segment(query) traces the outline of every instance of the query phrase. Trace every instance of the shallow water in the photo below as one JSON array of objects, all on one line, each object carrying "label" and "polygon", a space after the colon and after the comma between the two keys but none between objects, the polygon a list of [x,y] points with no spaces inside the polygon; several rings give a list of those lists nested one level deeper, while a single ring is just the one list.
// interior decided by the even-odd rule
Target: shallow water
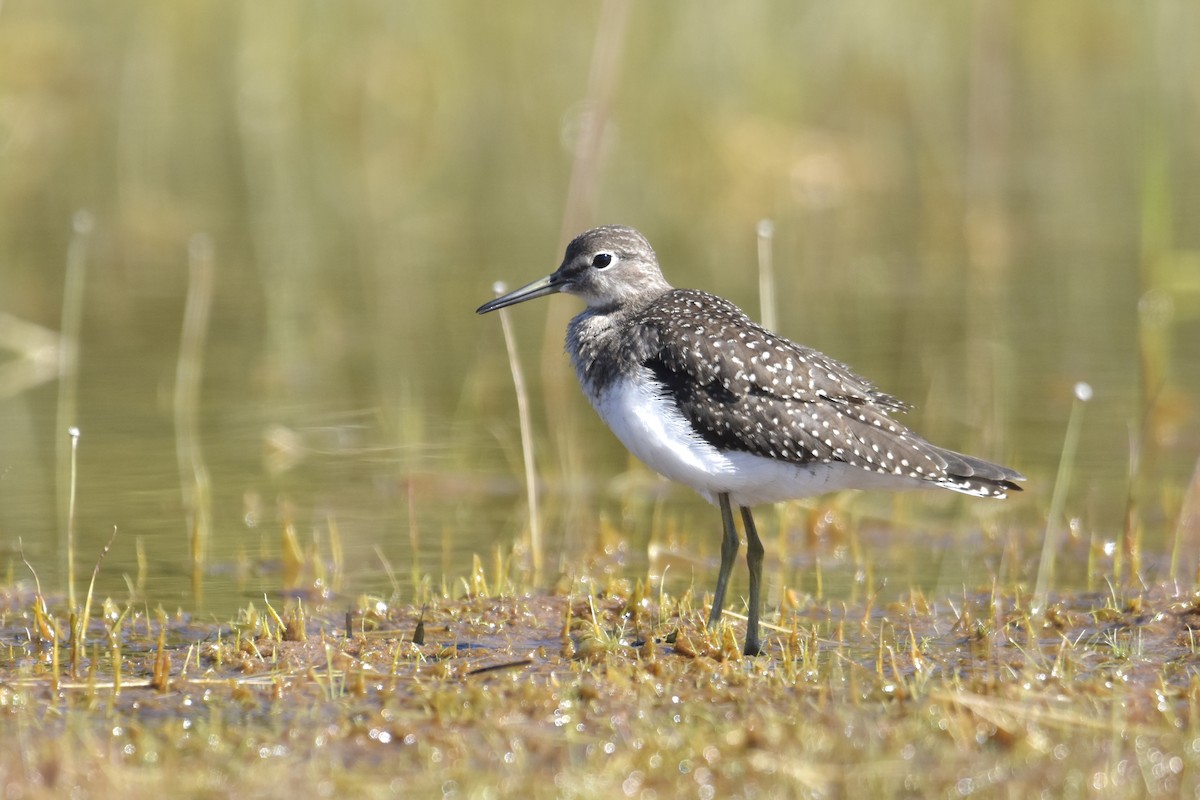
[{"label": "shallow water", "polygon": [[[72,214],[84,207],[93,219],[91,237],[75,240],[86,267],[77,381],[0,382],[0,539],[15,579],[29,580],[21,552],[49,590],[65,586],[66,426],[79,425],[77,569],[81,588],[114,528],[119,532],[98,576],[102,592],[124,596],[145,551],[145,599],[220,613],[284,586],[283,525],[333,573],[332,520],[348,591],[415,594],[413,577],[437,590],[513,547],[527,520],[515,404],[498,320],[473,315],[498,278],[518,285],[553,270],[560,256],[561,233],[612,220],[640,226],[656,246],[670,281],[722,293],[760,317],[754,231],[759,218],[773,219],[778,330],[841,359],[916,407],[906,421],[938,443],[1011,464],[1030,477],[1027,494],[999,506],[927,494],[846,500],[847,533],[808,534],[809,505],[784,516],[765,508],[774,603],[786,586],[830,595],[987,585],[996,569],[1030,581],[1077,380],[1092,386],[1065,514],[1077,522],[1059,579],[1085,585],[1087,548],[1115,543],[1125,526],[1131,437],[1141,442],[1136,518],[1144,521],[1147,568],[1160,568],[1200,445],[1200,241],[1186,223],[1200,208],[1195,66],[1182,37],[1195,27],[1195,9],[1062,7],[1087,25],[1063,25],[1048,9],[1018,9],[993,22],[998,42],[961,14],[881,26],[847,8],[815,13],[763,2],[737,10],[701,63],[692,39],[716,35],[701,10],[636,8],[627,28],[605,28],[600,41],[623,41],[599,180],[584,190],[596,210],[564,209],[572,149],[586,122],[589,61],[600,17],[562,26],[557,6],[509,14],[453,3],[388,10],[365,4],[333,21],[320,9],[290,9],[278,19],[232,4],[172,10],[132,7],[118,19],[5,3],[0,33],[4,187],[0,188],[0,312],[59,331]],[[711,586],[719,543],[717,512],[633,465],[581,398],[560,351],[561,333],[577,302],[556,297],[509,312],[531,391],[549,585],[582,559],[600,559],[629,580],[665,569],[672,586]],[[188,246],[201,231],[212,245],[215,284],[199,407],[199,450],[211,481],[212,531],[200,599],[190,578],[189,529],[172,406],[188,275]],[[0,342],[17,364],[27,337]],[[78,413],[59,419],[63,391]]]}]

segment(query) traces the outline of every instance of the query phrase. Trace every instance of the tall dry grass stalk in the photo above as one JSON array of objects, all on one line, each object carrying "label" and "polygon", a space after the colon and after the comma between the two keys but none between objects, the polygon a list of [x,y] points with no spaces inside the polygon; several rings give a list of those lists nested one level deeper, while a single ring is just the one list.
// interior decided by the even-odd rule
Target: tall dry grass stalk
[{"label": "tall dry grass stalk", "polygon": [[[71,608],[75,609],[74,574],[74,514],[77,477],[78,411],[78,364],[88,250],[94,226],[94,216],[87,210],[79,210],[72,217],[72,234],[67,250],[58,364],[59,383],[56,430],[69,432],[69,439],[57,439],[58,485],[60,530],[65,538],[64,554],[67,563],[68,597]],[[68,498],[65,508],[61,500],[65,494]]]},{"label": "tall dry grass stalk", "polygon": [[202,577],[211,525],[211,491],[209,474],[199,445],[199,412],[203,359],[213,288],[213,245],[208,235],[194,235],[188,245],[189,282],[176,369],[174,412],[177,457],[184,507],[188,515],[193,588],[198,598],[202,592]]},{"label": "tall dry grass stalk", "polygon": [[[529,547],[533,568],[533,580],[535,585],[540,585],[543,574],[544,556],[542,542],[536,471],[529,411],[528,394],[507,311],[500,308],[499,313],[503,335],[517,399],[519,423],[526,487],[529,522]],[[497,296],[504,294],[507,286],[498,281],[492,288]]]},{"label": "tall dry grass stalk", "polygon": [[758,267],[759,275],[760,323],[769,330],[776,330],[776,298],[773,256],[774,223],[768,219],[762,219],[756,226]]},{"label": "tall dry grass stalk", "polygon": [[1084,406],[1092,398],[1092,387],[1084,382],[1078,382],[1074,389],[1074,400],[1069,418],[1059,465],[1051,499],[1038,573],[1032,603],[1032,610],[1036,613],[1046,609],[1047,596],[1053,577],[1056,556],[1063,524],[1061,519],[1069,486],[1079,439]]},{"label": "tall dry grass stalk", "polygon": [[67,589],[69,607],[73,613],[76,608],[75,595],[75,567],[74,560],[76,532],[76,499],[78,442],[81,434],[77,427],[71,427],[68,431],[70,439],[70,461],[67,518],[65,529],[66,533]]}]

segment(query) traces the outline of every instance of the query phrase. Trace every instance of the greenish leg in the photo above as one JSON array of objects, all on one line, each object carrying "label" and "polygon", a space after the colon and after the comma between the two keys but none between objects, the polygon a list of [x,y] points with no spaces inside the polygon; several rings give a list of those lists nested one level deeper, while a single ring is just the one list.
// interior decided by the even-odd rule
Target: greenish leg
[{"label": "greenish leg", "polygon": [[755,656],[761,654],[762,650],[759,634],[759,618],[761,607],[762,570],[764,557],[764,548],[757,532],[750,508],[743,505],[740,509],[747,540],[747,562],[749,570],[749,602],[747,631],[744,651],[744,655]]},{"label": "greenish leg", "polygon": [[736,557],[739,546],[738,536],[735,528],[728,494],[723,493],[718,496],[723,526],[723,538],[721,548],[721,561],[718,574],[717,584],[707,625],[709,629],[715,628],[721,618],[727,585]]}]

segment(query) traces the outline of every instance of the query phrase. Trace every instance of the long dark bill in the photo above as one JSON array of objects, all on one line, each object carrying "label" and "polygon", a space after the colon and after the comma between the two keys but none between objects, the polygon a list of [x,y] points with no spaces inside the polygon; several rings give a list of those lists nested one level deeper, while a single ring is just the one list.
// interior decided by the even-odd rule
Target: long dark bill
[{"label": "long dark bill", "polygon": [[550,275],[530,283],[524,286],[481,305],[477,310],[476,314],[483,314],[529,300],[560,292],[564,288],[562,284],[554,280],[554,275]]}]

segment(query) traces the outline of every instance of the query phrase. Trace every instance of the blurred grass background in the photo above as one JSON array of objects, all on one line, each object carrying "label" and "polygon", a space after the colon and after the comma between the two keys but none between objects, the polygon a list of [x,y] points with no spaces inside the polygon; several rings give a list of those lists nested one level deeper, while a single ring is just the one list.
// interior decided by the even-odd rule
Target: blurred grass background
[{"label": "blurred grass background", "polygon": [[[1006,462],[1032,478],[1018,517],[1040,526],[1076,380],[1094,385],[1069,512],[1105,540],[1127,526],[1131,441],[1138,457],[1137,514],[1161,532],[1171,528],[1200,446],[1196,413],[1200,379],[1200,8],[1184,3],[917,2],[892,6],[754,1],[737,4],[382,2],[125,2],[6,0],[0,6],[0,315],[59,331],[72,219],[89,213],[76,412],[80,429],[80,534],[91,553],[119,526],[114,572],[133,570],[134,541],[144,541],[155,574],[176,582],[188,525],[176,462],[172,396],[193,236],[211,240],[215,296],[205,349],[199,434],[212,479],[215,563],[271,552],[281,518],[318,531],[335,516],[362,570],[377,569],[375,546],[400,565],[425,552],[412,574],[467,571],[464,555],[511,541],[524,523],[513,392],[496,321],[473,316],[497,278],[518,285],[553,270],[567,237],[596,223],[632,223],[650,236],[672,282],[725,295],[758,316],[755,223],[773,219],[780,331],[850,363],[884,389],[917,405],[908,422],[938,443]],[[561,351],[562,327],[578,307],[561,298],[512,312],[531,383],[538,450],[554,537],[595,537],[598,508],[616,515],[627,457],[582,401]],[[54,574],[61,513],[58,382],[20,379],[0,372],[0,542]],[[35,329],[1,330],[0,366],[12,367],[40,350]]]}]

